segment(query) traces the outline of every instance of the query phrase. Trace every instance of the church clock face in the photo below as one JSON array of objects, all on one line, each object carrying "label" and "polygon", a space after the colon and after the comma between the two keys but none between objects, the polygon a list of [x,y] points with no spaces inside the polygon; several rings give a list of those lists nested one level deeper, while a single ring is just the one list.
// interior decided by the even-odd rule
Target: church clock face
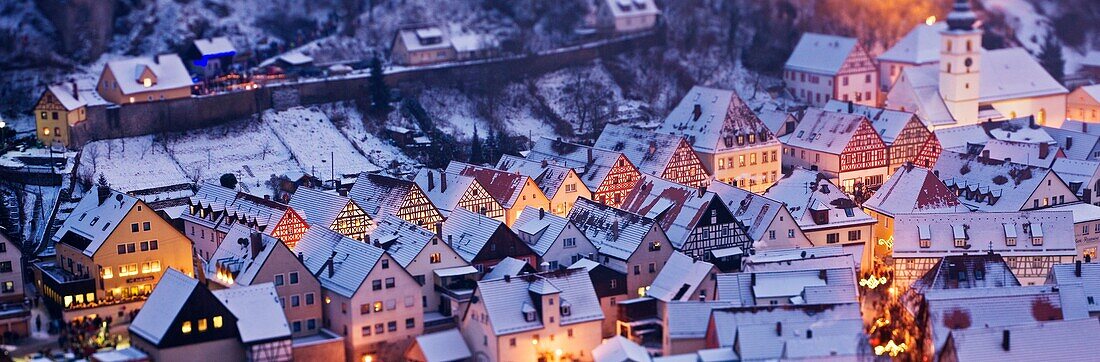
[{"label": "church clock face", "polygon": [[973,62],[973,60],[969,57],[964,60],[964,66],[968,67],[972,66]]}]

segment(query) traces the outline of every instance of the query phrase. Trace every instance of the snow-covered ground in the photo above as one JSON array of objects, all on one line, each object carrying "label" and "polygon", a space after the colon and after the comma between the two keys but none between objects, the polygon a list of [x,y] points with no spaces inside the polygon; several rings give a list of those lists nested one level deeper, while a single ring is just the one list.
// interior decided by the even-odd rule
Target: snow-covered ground
[{"label": "snow-covered ground", "polygon": [[[380,168],[387,168],[391,165],[395,164],[405,167],[415,166],[419,163],[405,154],[390,142],[379,137],[374,133],[368,130],[364,117],[353,105],[346,103],[336,103],[316,106],[332,120],[337,129],[362,152],[371,163]],[[382,129],[376,126],[372,128]]]},{"label": "snow-covered ground", "polygon": [[[1030,0],[981,0],[986,9],[1003,13],[1008,24],[1015,32],[1016,40],[1033,55],[1039,55],[1046,36],[1052,32],[1051,21],[1043,12],[1041,8],[1035,6],[1034,2]],[[1070,47],[1063,46],[1062,52],[1065,63],[1065,74],[1071,74],[1077,71],[1085,55]]]},{"label": "snow-covered ground", "polygon": [[536,110],[537,102],[531,95],[524,84],[516,82],[506,86],[502,93],[497,112],[499,122],[511,134],[528,137],[533,140],[542,137],[556,138],[558,134],[551,122],[543,118]]},{"label": "snow-covered ground", "polygon": [[423,90],[419,98],[420,102],[430,116],[436,120],[436,127],[445,132],[453,135],[458,139],[464,140],[472,137],[476,126],[479,137],[485,138],[490,128],[488,122],[479,115],[473,101],[458,89],[446,87],[434,87]]},{"label": "snow-covered ground", "polygon": [[573,94],[578,91],[578,86],[587,86],[593,84],[601,84],[611,93],[610,104],[617,109],[618,113],[625,115],[634,113],[639,109],[647,107],[644,102],[624,98],[622,89],[614,80],[600,61],[589,64],[563,69],[542,75],[535,80],[536,89],[540,98],[546,102],[546,106],[560,118],[571,123],[575,131],[588,132],[591,125],[578,123],[579,115],[575,114],[576,107],[570,104]]},{"label": "snow-covered ground", "polygon": [[87,144],[84,148],[81,161],[77,171],[77,175],[90,175],[93,182],[97,181],[100,175],[104,176],[111,187],[124,192],[188,183],[192,181],[167,151],[162,142],[154,142],[154,135],[141,136],[97,141]]},{"label": "snow-covered ground", "polygon": [[289,150],[278,140],[270,129],[261,123],[250,120],[243,120],[216,127],[174,135],[168,143],[168,148],[182,169],[190,178],[208,182],[217,183],[221,175],[228,173],[234,174],[245,191],[259,195],[266,193],[269,188],[264,186],[272,175],[282,175],[299,170],[298,164],[293,158]]},{"label": "snow-covered ground", "polygon": [[313,107],[309,108],[296,107],[283,111],[268,111],[263,114],[263,120],[274,132],[277,137],[290,151],[302,170],[324,179],[330,179],[333,173],[338,177],[342,175],[354,175],[364,171],[379,171],[379,167],[373,164],[351,144],[320,109]]}]

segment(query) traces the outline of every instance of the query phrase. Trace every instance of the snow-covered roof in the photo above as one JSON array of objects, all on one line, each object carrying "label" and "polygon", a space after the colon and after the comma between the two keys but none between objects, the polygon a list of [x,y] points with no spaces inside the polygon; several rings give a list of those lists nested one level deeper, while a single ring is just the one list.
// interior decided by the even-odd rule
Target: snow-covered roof
[{"label": "snow-covered roof", "polygon": [[226,37],[222,36],[223,37],[218,37],[201,39],[197,39],[192,42],[202,56],[214,56],[227,55],[237,52],[231,41]]},{"label": "snow-covered roof", "polygon": [[[625,211],[652,218],[658,222],[675,248],[682,248],[693,232],[707,217],[705,214],[712,203],[723,203],[721,199],[713,192],[700,188],[683,185],[655,176],[646,175],[639,179],[635,186],[624,199],[620,208]],[[740,226],[736,225],[729,236],[733,239],[731,243],[736,246],[748,245],[748,241]]]},{"label": "snow-covered roof", "polygon": [[777,360],[791,357],[792,353],[802,359],[833,358],[840,356],[854,356],[871,352],[863,350],[866,345],[859,305],[854,303],[828,305],[792,305],[717,309],[711,313],[717,344],[722,347],[733,347],[736,340],[742,360]]},{"label": "snow-covered roof", "polygon": [[495,199],[506,209],[511,209],[522,195],[524,186],[530,178],[525,175],[500,170],[489,167],[483,167],[457,161],[451,161],[446,169],[446,173],[472,177]]},{"label": "snow-covered roof", "polygon": [[1071,211],[1073,214],[1073,220],[1075,224],[1100,220],[1100,206],[1095,205],[1081,202],[1083,203],[1064,204],[1050,207],[1048,210],[1055,211]]},{"label": "snow-covered roof", "polygon": [[1078,197],[1083,197],[1085,190],[1095,190],[1095,185],[1091,184],[1094,176],[1100,175],[1100,161],[1094,161],[1078,160],[1067,158],[1057,158],[1051,168],[1060,178],[1070,186],[1070,189],[1074,191]]},{"label": "snow-covered roof", "polygon": [[1024,208],[1029,199],[1052,171],[1047,169],[997,160],[976,155],[953,152],[944,150],[940,155],[933,169],[946,186],[953,189],[965,189],[970,191],[964,193],[964,197],[960,197],[961,202],[972,208],[983,211],[1015,211]]},{"label": "snow-covered roof", "polygon": [[1001,255],[985,253],[975,253],[964,255],[950,255],[942,258],[927,272],[921,278],[914,281],[910,286],[912,293],[923,294],[930,290],[969,288],[975,288],[1008,287],[1021,285]]},{"label": "snow-covered roof", "polygon": [[804,33],[785,64],[785,69],[828,75],[833,75],[837,74],[851,53],[860,49],[855,38],[843,37],[808,32]]},{"label": "snow-covered roof", "polygon": [[302,254],[304,263],[309,271],[315,274],[320,282],[322,287],[347,298],[353,297],[384,253],[383,250],[363,242],[352,239],[325,228],[314,227],[309,229],[294,248]]},{"label": "snow-covered roof", "polygon": [[491,34],[462,34],[453,36],[450,40],[454,48],[457,52],[472,52],[487,49],[495,48],[499,46],[499,40]]},{"label": "snow-covered roof", "polygon": [[660,11],[653,0],[602,0],[606,2],[611,11],[612,16],[617,17],[626,17],[643,16],[660,14]]},{"label": "snow-covered roof", "polygon": [[784,298],[792,304],[824,304],[853,303],[857,301],[856,278],[852,257],[846,255],[821,258],[810,258],[793,261],[755,264],[752,269],[747,269],[743,272],[718,274],[716,292],[718,300],[730,302],[742,306],[754,306],[758,298]]},{"label": "snow-covered roof", "polygon": [[949,189],[931,172],[926,169],[907,164],[896,171],[862,206],[888,216],[905,213],[947,212],[966,211],[959,201],[957,195]]},{"label": "snow-covered roof", "polygon": [[419,171],[416,175],[414,181],[431,201],[440,211],[446,217],[451,211],[457,207],[462,198],[471,187],[480,187],[472,185],[478,182],[472,177],[443,171],[424,168]]},{"label": "snow-covered roof", "polygon": [[661,301],[666,302],[677,300],[693,300],[697,294],[696,291],[706,283],[713,283],[709,276],[717,271],[713,264],[703,261],[695,261],[690,257],[674,250],[652,283],[646,295]]},{"label": "snow-covered roof", "polygon": [[[782,178],[766,190],[764,196],[783,203],[788,209],[801,229],[808,230],[845,225],[873,224],[875,220],[863,211],[836,186],[831,183],[825,176],[817,172],[799,168],[795,168],[790,175]],[[826,209],[828,214],[828,224],[818,225],[812,216],[811,209]]]},{"label": "snow-covered roof", "polygon": [[451,48],[452,44],[448,35],[440,28],[435,26],[419,28],[399,30],[398,34],[408,51],[422,51]]},{"label": "snow-covered roof", "polygon": [[931,331],[936,350],[940,351],[950,331],[984,327],[1000,330],[1004,327],[1039,321],[1088,319],[1088,311],[1085,295],[1081,284],[1062,284],[1056,286],[1050,285],[1006,287],[930,290],[923,295],[927,306],[928,320],[933,327]]},{"label": "snow-covered roof", "polygon": [[923,23],[918,25],[887,50],[876,58],[880,61],[886,61],[918,65],[929,63],[938,62],[940,57],[941,37],[940,32],[947,29],[947,23],[941,21],[930,25]]},{"label": "snow-covered roof", "polygon": [[987,142],[982,152],[988,152],[988,157],[995,159],[1008,161],[1016,163],[1045,168],[1050,168],[1054,161],[1061,153],[1057,145],[1053,145],[1048,143],[1036,143],[1013,141],[1007,141],[995,139]]},{"label": "snow-covered roof", "polygon": [[481,279],[484,280],[490,280],[503,278],[506,276],[517,276],[523,274],[531,269],[528,263],[521,260],[510,257],[506,257],[490,268],[492,269],[484,274]]},{"label": "snow-covered roof", "polygon": [[834,112],[845,113],[850,113],[862,115],[870,120],[874,130],[887,145],[892,145],[909,123],[915,119],[920,122],[919,118],[914,113],[856,104],[833,99],[824,106],[825,110]]},{"label": "snow-covered roof", "polygon": [[711,184],[705,188],[715,194],[726,203],[726,207],[745,228],[748,237],[754,241],[764,240],[764,233],[768,232],[771,224],[783,209],[782,202],[751,193],[747,190],[712,179]]},{"label": "snow-covered roof", "polygon": [[780,138],[785,145],[837,155],[841,154],[848,145],[854,135],[864,127],[873,127],[867,118],[858,114],[839,113],[817,108],[811,108],[806,110],[795,129],[790,133]]},{"label": "snow-covered roof", "polygon": [[665,317],[666,331],[670,339],[689,339],[705,337],[712,310],[719,308],[737,307],[742,305],[729,301],[703,301],[694,300],[690,301],[668,301],[666,305]]},{"label": "snow-covered roof", "polygon": [[297,66],[308,64],[313,62],[313,58],[309,56],[298,50],[296,50],[278,56],[277,59],[290,65]]},{"label": "snow-covered roof", "polygon": [[[508,278],[494,279],[484,279],[478,282],[477,291],[480,295],[491,324],[493,333],[498,336],[534,330],[543,329],[544,313],[552,313],[559,316],[558,323],[563,326],[584,322],[602,320],[604,316],[589,275],[582,270],[563,270],[553,272],[534,274]],[[569,304],[571,313],[563,315],[558,307],[551,310],[533,308],[534,305],[541,305],[542,301],[535,299],[538,294],[531,291],[548,290],[557,290],[556,296],[560,299],[559,304]],[[538,315],[531,323],[524,319],[524,309],[535,310]]]},{"label": "snow-covered roof", "polygon": [[213,183],[203,183],[195,194],[188,199],[190,205],[210,210],[216,213],[216,218],[212,220],[188,213],[180,216],[185,220],[216,229],[223,232],[227,232],[233,223],[241,222],[252,223],[265,232],[270,234],[274,227],[284,216],[290,208],[282,203],[229,189]]},{"label": "snow-covered roof", "polygon": [[594,147],[621,152],[636,166],[641,173],[656,176],[663,176],[673,157],[681,145],[689,147],[683,137],[670,134],[652,132],[652,130],[644,130],[623,125],[612,125],[606,126],[595,143]]},{"label": "snow-covered roof", "polygon": [[453,328],[444,331],[421,335],[416,337],[416,344],[423,354],[427,362],[465,361],[471,358],[472,354],[461,333],[458,329]]},{"label": "snow-covered roof", "polygon": [[508,230],[507,227],[501,228],[503,222],[486,216],[463,209],[457,208],[451,212],[450,216],[443,223],[441,235],[462,258],[468,262],[472,261],[478,255],[498,229]]},{"label": "snow-covered roof", "polygon": [[395,261],[403,267],[407,268],[411,263],[436,236],[433,232],[393,215],[387,215],[377,222],[378,226],[369,236],[371,242],[380,244]]},{"label": "snow-covered roof", "polygon": [[604,340],[592,351],[593,357],[596,362],[649,362],[651,358],[646,348],[641,346],[627,338],[618,335]]},{"label": "snow-covered roof", "polygon": [[343,210],[351,201],[350,199],[335,193],[312,189],[307,187],[299,187],[295,192],[289,201],[289,206],[298,211],[310,226],[317,226],[330,228]]},{"label": "snow-covered roof", "polygon": [[[1100,301],[1100,264],[1093,262],[1085,263],[1081,261],[1081,272],[1078,276],[1075,263],[1070,263],[1056,264],[1053,266],[1048,284],[1054,284],[1058,285],[1069,284],[1082,284],[1086,298],[1091,298],[1095,301]],[[1100,303],[1088,303],[1087,306],[1090,313],[1096,313],[1100,312]]]},{"label": "snow-covered roof", "polygon": [[496,168],[508,172],[518,173],[532,178],[546,196],[552,199],[560,189],[566,178],[571,174],[577,174],[572,168],[545,161],[535,161],[511,155],[503,155],[496,165]]},{"label": "snow-covered roof", "polygon": [[522,233],[531,236],[531,240],[528,244],[532,250],[541,257],[545,255],[550,249],[559,236],[571,223],[569,219],[544,211],[539,210],[528,205],[520,214],[511,227],[518,233]]},{"label": "snow-covered roof", "polygon": [[605,205],[583,198],[578,198],[568,217],[597,247],[600,253],[622,260],[627,260],[642,244],[644,238],[654,227],[655,221],[651,218],[646,217]]},{"label": "snow-covered roof", "polygon": [[821,258],[845,255],[842,245],[826,245],[806,248],[797,248],[777,249],[759,250],[755,253],[745,257],[746,267],[756,264],[770,263],[801,260],[808,258]]},{"label": "snow-covered roof", "polygon": [[758,118],[762,121],[773,135],[779,135],[788,121],[797,121],[790,113],[774,109],[769,109],[765,108],[758,111],[757,114]]},{"label": "snow-covered roof", "polygon": [[122,349],[113,349],[94,353],[91,357],[91,360],[99,362],[129,362],[148,361],[149,359],[148,355],[142,351],[134,347],[129,347]]},{"label": "snow-covered roof", "polygon": [[693,86],[663,121],[657,131],[686,138],[695,150],[704,153],[717,153],[748,148],[774,145],[778,142],[769,129],[735,91],[698,86]]},{"label": "snow-covered roof", "polygon": [[1084,57],[1079,60],[1079,63],[1083,66],[1100,67],[1100,51],[1094,50],[1089,50]]},{"label": "snow-covered roof", "polygon": [[629,164],[629,160],[621,153],[594,147],[565,142],[544,137],[541,137],[534,145],[526,157],[529,160],[538,162],[545,161],[574,169],[581,177],[581,181],[591,190],[597,190],[621,158]]},{"label": "snow-covered roof", "polygon": [[212,292],[217,299],[222,302],[237,319],[237,328],[240,334],[241,343],[249,344],[263,342],[279,339],[290,339],[291,331],[274,285],[270,283],[264,283],[255,285],[223,289]]},{"label": "snow-covered roof", "polygon": [[[74,82],[65,82],[58,84],[50,85],[48,88],[49,91],[67,111],[71,111],[87,105],[88,101],[82,96],[84,96]],[[76,95],[72,94],[74,90],[76,90]]]},{"label": "snow-covered roof", "polygon": [[1030,323],[998,327],[974,328],[951,331],[955,356],[959,361],[1041,361],[1074,360],[1093,355],[1095,351],[1090,338],[1100,333],[1100,323],[1094,318]]},{"label": "snow-covered roof", "polygon": [[[157,92],[182,88],[188,88],[193,84],[189,72],[177,54],[162,54],[151,57],[139,57],[112,61],[108,62],[106,66],[114,76],[123,95],[131,95],[143,92]],[[156,78],[150,87],[145,87],[141,75],[148,69]]]},{"label": "snow-covered roof", "polygon": [[1044,127],[1041,128],[1060,146],[1066,158],[1070,159],[1079,160],[1093,159],[1092,154],[1094,149],[1097,149],[1100,144],[1100,136],[1093,134],[1086,133],[1063,128]]},{"label": "snow-covered roof", "polygon": [[168,268],[164,273],[143,305],[141,310],[130,324],[129,331],[154,344],[158,344],[170,327],[172,323],[198,285],[198,281],[172,268]]},{"label": "snow-covered roof", "polygon": [[967,152],[970,147],[981,148],[976,145],[983,145],[992,140],[997,140],[1034,143],[1053,143],[1057,142],[1047,130],[1051,128],[1036,126],[1031,117],[1019,117],[1019,118],[997,121],[989,121],[976,124],[938,129],[934,132],[943,149],[958,152]]},{"label": "snow-covered roof", "polygon": [[227,284],[219,278],[212,277],[222,272],[231,273],[233,284],[246,285],[251,285],[259,272],[276,247],[285,247],[279,239],[266,234],[260,234],[261,246],[256,254],[252,254],[251,235],[253,230],[245,225],[239,223],[232,226],[226,234],[210,259],[205,264],[206,274],[212,282],[223,284]]},{"label": "snow-covered roof", "polygon": [[[984,50],[980,57],[979,102],[983,103],[1070,93],[1059,83],[1023,48],[1005,48],[996,50]],[[888,95],[887,103],[894,109],[904,105],[907,110],[914,111],[924,119],[936,124],[944,123],[949,124],[953,123],[939,92],[939,66],[933,64],[904,68],[902,77],[910,82],[909,86],[895,87]],[[894,96],[895,90],[899,90],[901,94]]]},{"label": "snow-covered roof", "polygon": [[[1073,213],[1066,211],[1025,211],[1021,212],[985,212],[902,214],[895,217],[894,230],[894,258],[934,258],[959,254],[991,251],[1007,257],[1020,256],[1058,256],[1075,255]],[[956,238],[965,240],[965,247],[955,247]],[[1034,245],[1031,237],[1042,237],[1041,245]],[[920,247],[921,239],[927,240],[929,247]],[[1005,242],[1006,238],[1013,238],[1015,246]]]},{"label": "snow-covered roof", "polygon": [[405,201],[408,195],[413,189],[418,187],[414,182],[376,174],[360,173],[347,195],[366,212],[375,219],[385,215],[395,215]]},{"label": "snow-covered roof", "polygon": [[85,256],[93,256],[119,225],[128,213],[140,200],[127,194],[113,190],[106,189],[101,203],[98,188],[93,188],[90,192],[86,193],[53,237],[54,242],[62,242],[82,251]]}]

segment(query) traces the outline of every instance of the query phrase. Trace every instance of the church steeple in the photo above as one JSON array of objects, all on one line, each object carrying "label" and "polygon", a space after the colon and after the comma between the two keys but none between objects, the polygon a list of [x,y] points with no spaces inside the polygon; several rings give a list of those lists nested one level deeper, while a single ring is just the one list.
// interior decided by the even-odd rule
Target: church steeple
[{"label": "church steeple", "polygon": [[973,26],[976,21],[976,14],[972,11],[969,0],[955,0],[952,11],[948,14],[947,19],[948,29],[955,31],[967,31],[974,30]]},{"label": "church steeple", "polygon": [[979,29],[975,29],[976,17],[970,6],[969,0],[957,0],[947,18],[948,28],[941,31],[942,43],[940,54],[939,92],[946,106],[958,125],[978,123],[980,77],[981,39],[982,33]]}]

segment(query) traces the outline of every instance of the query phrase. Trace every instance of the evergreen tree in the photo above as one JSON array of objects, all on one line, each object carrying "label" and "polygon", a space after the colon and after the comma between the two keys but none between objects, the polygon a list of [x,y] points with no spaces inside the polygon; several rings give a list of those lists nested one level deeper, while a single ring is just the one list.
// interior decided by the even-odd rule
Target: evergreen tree
[{"label": "evergreen tree", "polygon": [[483,151],[481,142],[476,126],[474,128],[474,134],[471,140],[470,154],[469,159],[469,163],[475,164],[479,164],[483,163]]},{"label": "evergreen tree", "polygon": [[1040,63],[1047,72],[1056,80],[1062,84],[1064,77],[1064,67],[1065,63],[1060,44],[1052,34],[1048,34],[1044,42],[1041,47],[1039,58]]},{"label": "evergreen tree", "polygon": [[372,103],[372,108],[376,110],[383,110],[388,108],[390,100],[389,88],[385,83],[381,60],[375,56],[370,62],[370,66],[369,91]]},{"label": "evergreen tree", "polygon": [[484,161],[488,163],[495,164],[495,160],[497,160],[500,154],[499,149],[500,145],[498,137],[498,133],[492,128],[490,128],[490,131],[485,140],[485,156]]}]

